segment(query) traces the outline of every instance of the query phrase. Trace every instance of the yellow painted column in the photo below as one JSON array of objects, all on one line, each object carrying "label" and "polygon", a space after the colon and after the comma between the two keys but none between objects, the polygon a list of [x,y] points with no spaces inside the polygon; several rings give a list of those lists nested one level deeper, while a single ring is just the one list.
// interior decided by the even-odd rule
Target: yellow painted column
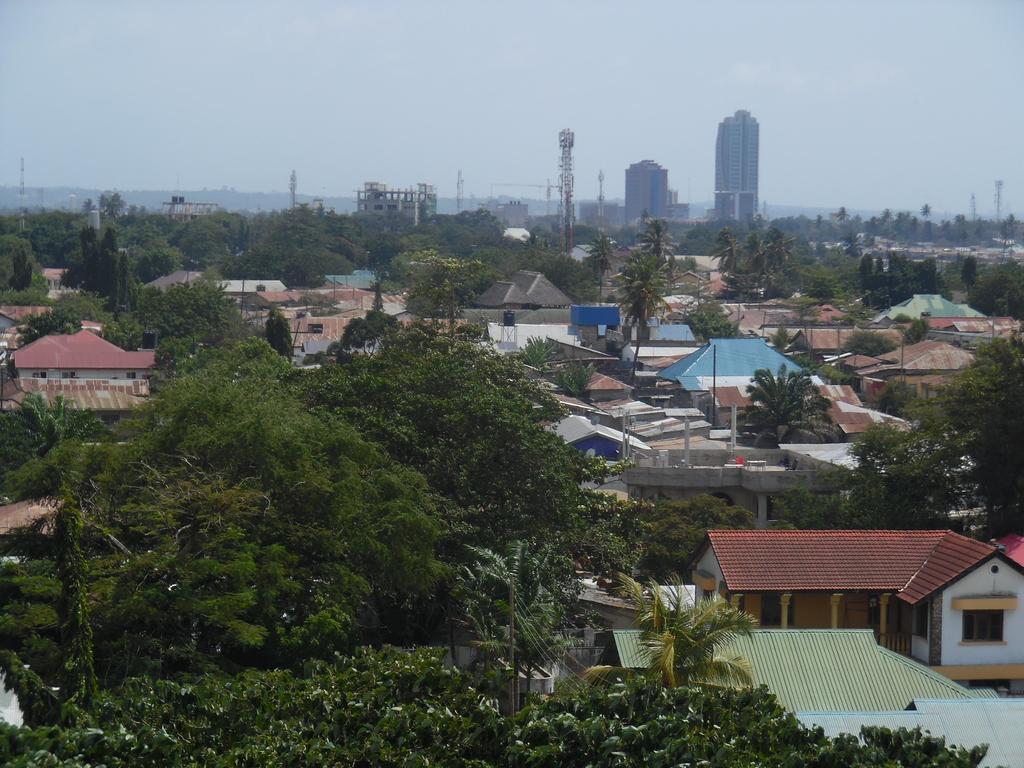
[{"label": "yellow painted column", "polygon": [[788,623],[789,607],[792,595],[787,592],[781,594],[780,598],[781,608],[781,628],[784,629],[788,628]]},{"label": "yellow painted column", "polygon": [[839,626],[838,619],[838,610],[844,593],[833,593],[830,598],[831,606],[831,628],[836,630]]},{"label": "yellow painted column", "polygon": [[887,612],[890,595],[886,593],[880,595],[879,604],[879,618],[880,616],[879,633],[880,639],[884,645],[887,632]]}]

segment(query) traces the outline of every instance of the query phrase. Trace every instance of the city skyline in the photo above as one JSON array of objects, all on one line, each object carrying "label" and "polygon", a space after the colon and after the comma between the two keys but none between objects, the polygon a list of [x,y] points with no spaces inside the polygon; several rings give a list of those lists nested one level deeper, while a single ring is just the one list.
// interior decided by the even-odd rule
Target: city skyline
[{"label": "city skyline", "polygon": [[[715,130],[722,116],[746,108],[766,126],[759,198],[773,205],[915,210],[927,201],[937,210],[967,213],[972,192],[982,216],[993,212],[993,181],[1005,179],[1003,213],[1024,206],[1024,148],[1003,125],[1024,124],[1024,106],[1010,97],[1024,57],[1011,34],[1024,23],[1024,5],[1009,2],[880,4],[740,3],[737,13],[714,7],[648,3],[641,12],[598,1],[586,13],[525,2],[512,20],[465,1],[447,5],[443,13],[403,1],[387,5],[311,2],[296,9],[281,3],[185,2],[170,6],[112,1],[100,5],[12,0],[0,6],[0,88],[7,118],[0,150],[0,185],[17,185],[19,158],[25,157],[27,187],[83,186],[110,189],[194,189],[285,190],[290,169],[297,168],[302,193],[351,197],[365,181],[382,180],[404,188],[423,181],[437,186],[439,197],[454,197],[456,173],[463,170],[466,196],[487,197],[492,185],[516,183],[502,191],[523,198],[542,195],[529,188],[557,180],[558,130],[566,125],[575,131],[577,199],[596,198],[598,169],[624,168],[638,158],[653,157],[670,171],[681,202],[711,200]],[[715,69],[718,30],[728,27],[736,53]],[[625,196],[616,173],[606,183],[606,198]],[[559,29],[576,30],[568,44]],[[409,79],[412,66],[424,77]]]}]

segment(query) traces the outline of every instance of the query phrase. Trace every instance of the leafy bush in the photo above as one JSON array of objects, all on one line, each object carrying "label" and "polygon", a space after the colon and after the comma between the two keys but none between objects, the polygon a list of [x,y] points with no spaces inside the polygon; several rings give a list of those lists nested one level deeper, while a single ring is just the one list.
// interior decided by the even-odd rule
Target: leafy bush
[{"label": "leafy bush", "polygon": [[863,743],[852,735],[829,740],[820,729],[806,730],[765,688],[741,690],[670,689],[639,683],[585,689],[530,704],[514,718],[501,717],[492,698],[473,687],[462,673],[442,666],[438,650],[405,653],[388,648],[381,652],[363,650],[348,658],[310,665],[302,677],[285,671],[247,672],[236,677],[212,676],[184,683],[131,680],[119,693],[102,695],[91,719],[73,728],[0,726],[0,762],[14,768],[104,766],[108,768],[154,768],[166,766],[452,766],[459,768],[539,766],[804,766],[808,768],[909,765],[972,768],[984,757],[985,749],[948,749],[942,740],[906,730],[864,729]]}]

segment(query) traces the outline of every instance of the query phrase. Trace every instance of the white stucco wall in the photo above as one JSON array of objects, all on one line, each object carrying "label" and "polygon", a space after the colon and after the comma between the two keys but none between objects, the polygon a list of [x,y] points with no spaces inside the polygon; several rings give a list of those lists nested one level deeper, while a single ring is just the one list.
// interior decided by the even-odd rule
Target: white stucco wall
[{"label": "white stucco wall", "polygon": [[45,371],[47,375],[46,379],[58,380],[62,379],[62,370],[74,370],[78,379],[124,380],[129,378],[127,374],[134,371],[138,380],[147,377],[150,373],[150,369],[35,369],[18,367],[19,376],[25,378],[34,378],[39,373]]},{"label": "white stucco wall", "polygon": [[[709,546],[697,563],[696,569],[715,575],[716,587],[723,581],[723,575],[717,559],[714,554],[713,549]],[[699,599],[711,593],[706,592],[698,585],[696,588],[696,598]]]},{"label": "white stucco wall", "polygon": [[929,642],[927,637],[922,637],[912,634],[911,641],[911,655],[917,660],[924,664],[928,664],[929,656]]},{"label": "white stucco wall", "polygon": [[19,705],[17,697],[14,692],[6,688],[4,678],[4,674],[0,671],[0,720],[15,726],[21,726],[23,723],[23,715]]},{"label": "white stucco wall", "polygon": [[[990,560],[946,588],[942,595],[942,607],[943,611],[941,665],[1005,664],[1024,664],[1024,576],[1010,565],[999,560]],[[963,643],[963,611],[952,609],[952,600],[957,597],[985,596],[995,594],[1014,594],[1023,602],[1015,610],[1004,610],[1003,643]],[[990,573],[993,565],[998,566],[998,574]]]}]

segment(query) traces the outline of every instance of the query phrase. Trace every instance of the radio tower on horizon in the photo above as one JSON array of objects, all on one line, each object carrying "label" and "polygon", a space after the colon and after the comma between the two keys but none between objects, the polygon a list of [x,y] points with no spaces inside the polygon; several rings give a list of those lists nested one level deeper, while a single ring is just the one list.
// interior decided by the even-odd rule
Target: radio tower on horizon
[{"label": "radio tower on horizon", "polygon": [[995,187],[994,197],[995,209],[995,217],[997,224],[1002,218],[1001,214],[1002,204],[1002,192],[1004,183],[1003,180],[995,180]]},{"label": "radio tower on horizon", "polygon": [[604,175],[603,170],[599,170],[598,178],[599,184],[598,207],[597,215],[599,228],[603,231],[604,227],[604,198],[603,187]]},{"label": "radio tower on horizon", "polygon": [[297,176],[296,171],[292,169],[290,176],[289,186],[291,202],[291,207],[293,210],[296,206]]},{"label": "radio tower on horizon", "polygon": [[457,178],[457,192],[456,196],[457,212],[461,212],[462,208],[464,191],[464,183],[462,171],[459,168]]},{"label": "radio tower on horizon", "polygon": [[562,233],[562,243],[564,251],[567,255],[572,253],[574,245],[574,212],[573,189],[574,184],[573,171],[573,160],[574,132],[569,129],[563,129],[559,135],[559,144],[561,149],[559,186],[560,190],[559,215]]}]

